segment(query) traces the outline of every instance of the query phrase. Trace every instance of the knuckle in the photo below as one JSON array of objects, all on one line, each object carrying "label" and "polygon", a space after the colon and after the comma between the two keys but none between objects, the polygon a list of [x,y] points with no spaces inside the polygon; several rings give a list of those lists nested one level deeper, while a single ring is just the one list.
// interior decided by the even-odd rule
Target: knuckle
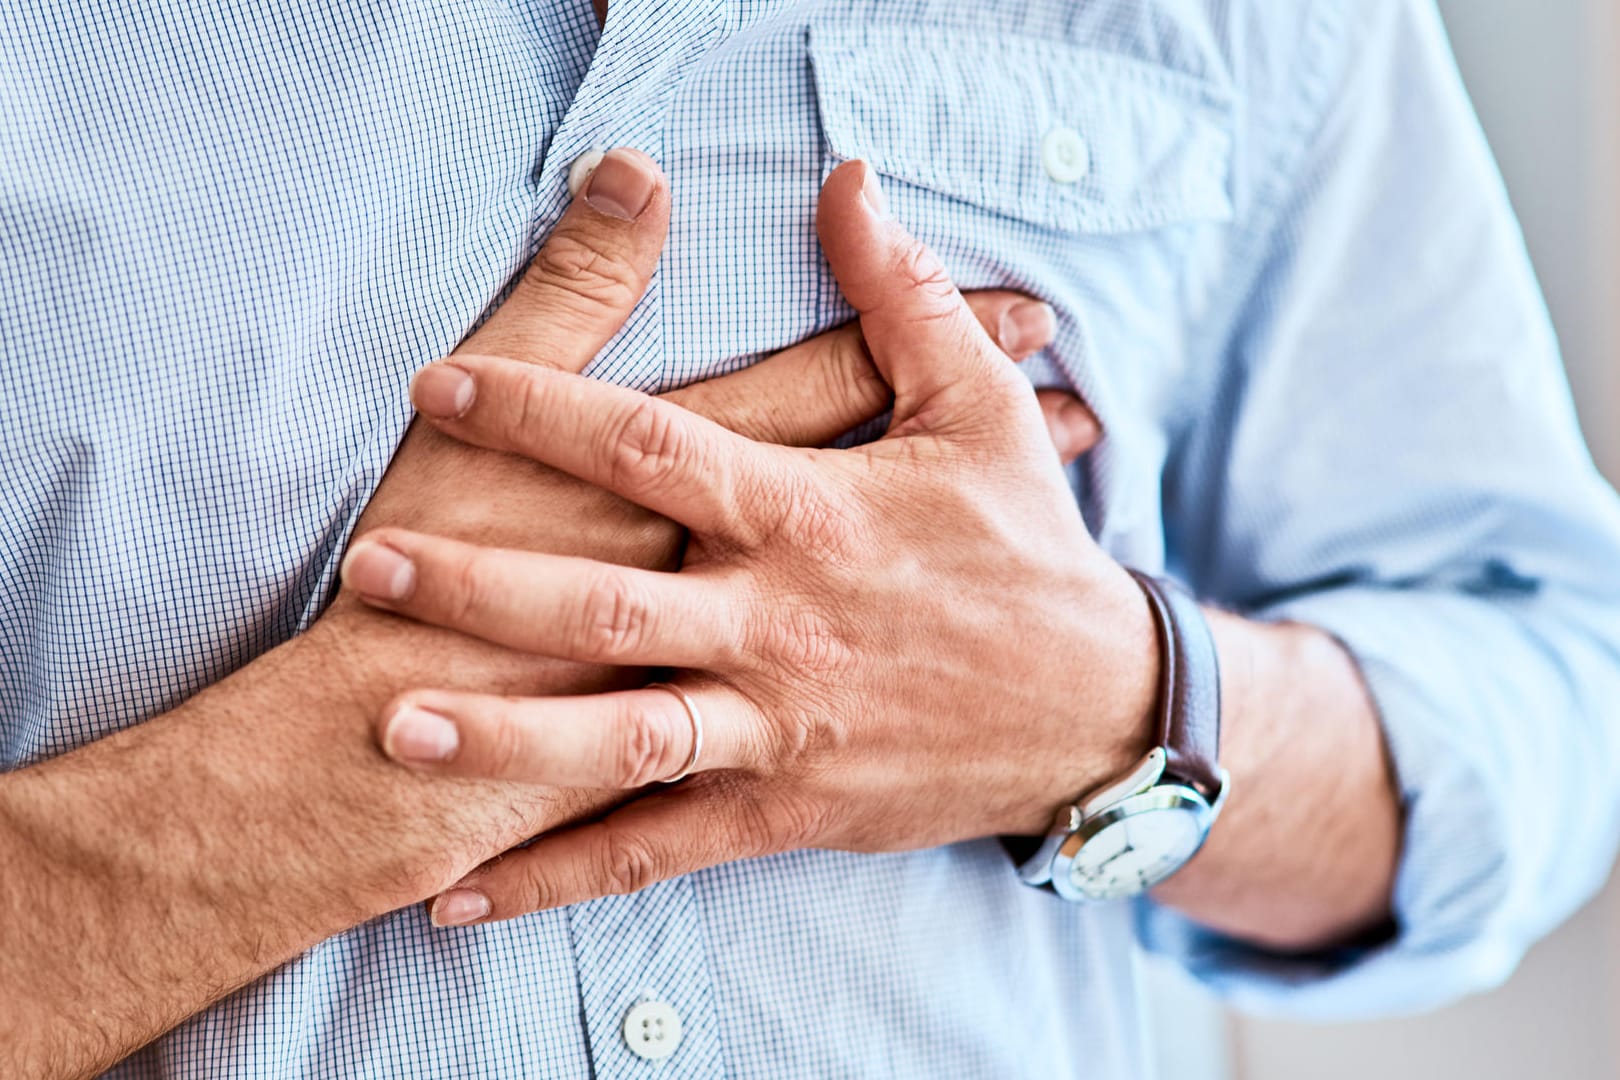
[{"label": "knuckle", "polygon": [[891,398],[891,391],[874,364],[868,345],[858,326],[849,326],[833,333],[829,361],[821,367],[821,398],[834,403],[841,419],[853,425],[877,414]]},{"label": "knuckle", "polygon": [[523,760],[524,745],[520,722],[508,706],[495,709],[483,733],[482,757],[487,770],[496,776],[508,776],[517,771]]},{"label": "knuckle", "polygon": [[759,855],[814,846],[823,833],[826,816],[819,802],[809,795],[792,792],[783,792],[773,795],[739,800],[734,827],[736,831],[735,842],[746,855]]},{"label": "knuckle", "polygon": [[848,749],[851,743],[851,732],[848,724],[842,721],[829,709],[818,708],[814,703],[807,703],[802,709],[777,727],[775,750],[778,760],[812,769]]},{"label": "knuckle", "polygon": [[603,825],[607,830],[602,870],[604,883],[609,894],[625,895],[637,892],[659,880],[659,866],[656,854],[648,844],[633,833]]},{"label": "knuckle", "polygon": [[564,898],[560,883],[550,874],[544,860],[530,858],[525,860],[516,889],[524,911],[536,911],[547,910],[558,906]]},{"label": "knuckle", "polygon": [[611,482],[627,492],[656,490],[667,483],[677,466],[688,456],[690,440],[684,437],[675,412],[662,406],[652,398],[644,396],[625,409],[610,444],[608,470]]},{"label": "knuckle", "polygon": [[609,570],[600,572],[587,584],[582,610],[583,624],[578,638],[585,658],[599,662],[611,662],[632,653],[645,639],[649,614],[645,598],[634,585],[621,574]]},{"label": "knuckle", "polygon": [[553,401],[542,381],[544,373],[538,370],[524,373],[524,377],[517,380],[508,399],[511,404],[499,412],[502,441],[509,446],[523,446],[532,433],[541,430]]},{"label": "knuckle", "polygon": [[812,846],[825,832],[828,814],[824,804],[810,796],[796,793],[785,793],[778,798],[774,815],[776,819],[775,834],[785,848],[799,848]]},{"label": "knuckle", "polygon": [[612,727],[618,733],[613,752],[616,758],[610,769],[616,786],[627,789],[647,786],[674,774],[676,766],[670,763],[672,742],[670,728],[661,715],[626,707]]},{"label": "knuckle", "polygon": [[751,856],[772,852],[777,846],[775,824],[764,799],[758,796],[739,798],[736,803],[735,834],[734,840],[740,853]]},{"label": "knuckle", "polygon": [[895,254],[891,270],[895,278],[930,302],[920,316],[924,318],[944,317],[950,314],[958,294],[954,284],[940,260],[921,241],[911,240]]},{"label": "knuckle", "polygon": [[444,614],[452,624],[465,624],[478,618],[489,606],[489,581],[479,560],[471,554],[461,554],[453,557],[448,583],[448,593],[443,599]]},{"label": "knuckle", "polygon": [[555,288],[589,308],[628,312],[638,299],[641,291],[640,273],[622,259],[599,248],[589,237],[574,229],[558,229],[547,241],[535,256],[519,287],[531,294]]},{"label": "knuckle", "polygon": [[850,650],[827,617],[803,608],[797,608],[784,613],[777,612],[771,620],[772,652],[793,670],[814,675],[823,675],[843,668],[850,656]]}]

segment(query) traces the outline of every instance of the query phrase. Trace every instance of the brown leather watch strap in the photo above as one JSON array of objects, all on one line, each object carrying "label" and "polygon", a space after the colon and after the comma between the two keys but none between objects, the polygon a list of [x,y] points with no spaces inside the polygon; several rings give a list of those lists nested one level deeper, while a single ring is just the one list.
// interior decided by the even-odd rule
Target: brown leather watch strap
[{"label": "brown leather watch strap", "polygon": [[1145,594],[1154,617],[1160,645],[1161,669],[1159,696],[1159,743],[1167,750],[1167,774],[1193,786],[1213,802],[1221,792],[1222,774],[1218,761],[1221,698],[1218,656],[1210,628],[1195,598],[1174,582],[1129,570]]}]

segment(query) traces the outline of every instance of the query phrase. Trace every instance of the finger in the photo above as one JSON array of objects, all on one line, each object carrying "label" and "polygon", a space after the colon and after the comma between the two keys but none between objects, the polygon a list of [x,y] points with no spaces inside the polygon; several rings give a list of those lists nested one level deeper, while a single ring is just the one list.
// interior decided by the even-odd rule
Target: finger
[{"label": "finger", "polygon": [[[853,323],[823,333],[735,373],[690,385],[663,396],[750,439],[789,446],[821,446],[883,413],[894,401],[890,388],[876,368],[858,324]],[[1001,291],[967,293],[965,299],[980,324],[1012,360],[1022,360],[1049,345],[1055,332],[1055,317],[1049,305],[1016,293]]]},{"label": "finger", "polygon": [[575,372],[582,370],[620,329],[643,294],[662,250],[671,213],[667,183],[656,162],[639,150],[620,148],[609,151],[598,163],[499,310],[462,344],[458,351],[501,355]]},{"label": "finger", "polygon": [[663,395],[665,399],[706,417],[747,438],[780,445],[820,446],[883,412],[893,399],[889,387],[872,362],[857,324],[848,324],[817,336],[734,373],[689,385]]},{"label": "finger", "polygon": [[632,390],[570,374],[493,357],[458,355],[431,365],[418,375],[410,388],[413,404],[440,429],[463,442],[523,455],[619,495],[689,527],[714,535],[734,537],[745,527],[741,511],[771,463],[767,456],[773,449],[742,438],[674,404]]},{"label": "finger", "polygon": [[597,822],[546,835],[528,847],[509,853],[479,869],[431,902],[432,921],[441,926],[493,921],[606,896],[630,894],[660,881],[723,863],[810,845],[814,837],[815,816],[797,809],[787,798],[771,795],[764,784],[732,774],[718,774],[642,797]]},{"label": "finger", "polygon": [[541,698],[517,698],[449,691],[412,691],[396,699],[379,716],[378,743],[389,757],[406,766],[436,774],[590,789],[631,790],[691,773],[746,766],[754,761],[758,712],[745,699],[721,683],[686,683],[675,691],[657,686],[603,694]]},{"label": "finger", "polygon": [[1092,449],[1101,440],[1102,430],[1094,414],[1077,396],[1066,391],[1050,389],[1038,391],[1037,397],[1054,445],[1063,464],[1067,465]]},{"label": "finger", "polygon": [[582,662],[622,665],[712,668],[730,662],[738,652],[733,628],[748,624],[734,614],[731,594],[716,582],[697,574],[667,574],[581,558],[489,548],[393,528],[370,531],[351,545],[340,570],[344,584],[368,604],[521,651]]},{"label": "finger", "polygon": [[947,400],[953,391],[977,403],[990,386],[1010,391],[1017,384],[995,346],[955,288],[937,257],[884,213],[875,173],[863,162],[853,160],[836,168],[823,186],[817,213],[818,235],[843,295],[858,312],[864,333],[877,365],[896,394],[895,423],[899,428],[937,399]]},{"label": "finger", "polygon": [[1023,361],[1053,343],[1057,328],[1055,311],[1049,304],[1020,294],[1000,291],[975,291],[962,295],[981,326],[1006,356],[1015,361]]}]

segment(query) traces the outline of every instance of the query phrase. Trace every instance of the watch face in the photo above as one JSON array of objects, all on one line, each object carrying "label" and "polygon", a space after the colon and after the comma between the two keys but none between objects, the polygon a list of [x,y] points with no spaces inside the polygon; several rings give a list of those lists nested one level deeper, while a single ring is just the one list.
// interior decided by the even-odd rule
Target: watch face
[{"label": "watch face", "polygon": [[1069,876],[1075,891],[1094,901],[1138,896],[1171,875],[1196,853],[1206,836],[1211,815],[1208,804],[1194,792],[1172,795],[1162,789],[1129,799],[1098,819],[1070,863]]}]

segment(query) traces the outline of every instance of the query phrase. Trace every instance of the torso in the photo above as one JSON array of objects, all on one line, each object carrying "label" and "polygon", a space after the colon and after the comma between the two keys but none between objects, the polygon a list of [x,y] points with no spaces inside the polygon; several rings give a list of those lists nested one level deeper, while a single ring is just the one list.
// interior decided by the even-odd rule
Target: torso
[{"label": "torso", "polygon": [[[308,625],[328,597],[336,558],[409,419],[405,380],[474,325],[562,209],[567,164],[591,146],[640,145],[663,163],[675,193],[670,240],[649,296],[592,371],[642,389],[666,388],[736,366],[849,318],[816,248],[812,213],[821,178],[844,156],[864,156],[881,171],[892,212],[938,250],[962,287],[1010,286],[1042,295],[1060,311],[1059,340],[1031,377],[1081,389],[1110,435],[1076,488],[1105,547],[1141,566],[1163,558],[1158,479],[1174,418],[1208,377],[1194,339],[1221,273],[1242,180],[1233,169],[1242,122],[1225,4],[834,0],[830,3],[615,0],[601,43],[588,5],[400,3],[386,11],[356,0],[310,6],[94,5],[6,12],[0,42],[0,469],[0,752],[7,767],[31,763],[162,712]],[[624,1003],[647,987],[676,1000],[691,1031],[677,1075],[1021,1075],[1138,1076],[1145,1067],[1129,909],[1075,910],[1019,887],[993,843],[882,857],[807,852],[723,868],[622,898],[447,935],[406,910],[334,939],[141,1052],[115,1075],[629,1075],[616,1027]],[[1053,139],[1068,143],[1067,164],[1042,164]],[[1077,138],[1090,166],[1073,176]]]}]

